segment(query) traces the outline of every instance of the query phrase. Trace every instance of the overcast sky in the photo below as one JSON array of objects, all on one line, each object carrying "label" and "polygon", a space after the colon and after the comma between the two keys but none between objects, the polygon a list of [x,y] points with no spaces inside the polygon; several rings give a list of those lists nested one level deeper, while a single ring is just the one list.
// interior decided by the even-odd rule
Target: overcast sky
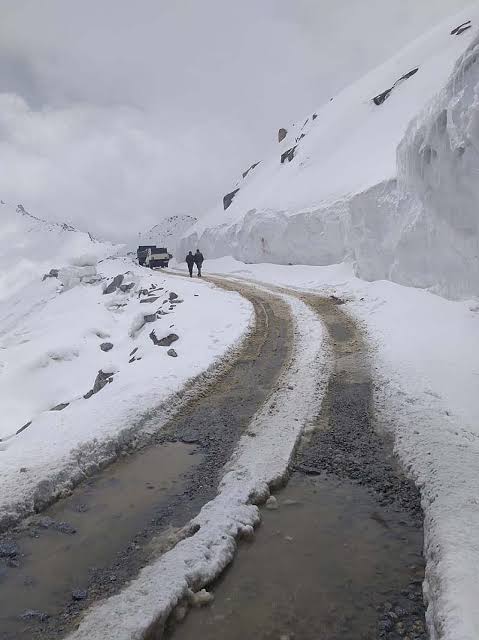
[{"label": "overcast sky", "polygon": [[34,214],[71,223],[105,238],[126,239],[168,215],[184,213],[200,216],[227,192],[240,172],[269,152],[279,127],[303,118],[347,84],[380,63],[441,18],[468,4],[466,0],[211,0],[0,0],[0,197],[8,202],[21,203]]}]

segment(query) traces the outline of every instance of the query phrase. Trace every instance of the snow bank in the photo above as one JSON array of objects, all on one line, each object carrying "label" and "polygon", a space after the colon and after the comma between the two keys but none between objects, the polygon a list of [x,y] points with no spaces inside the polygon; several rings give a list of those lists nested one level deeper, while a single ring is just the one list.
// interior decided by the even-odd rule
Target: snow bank
[{"label": "snow bank", "polygon": [[376,417],[380,425],[394,435],[396,450],[420,489],[425,517],[425,554],[427,562],[425,591],[428,604],[428,624],[432,640],[477,640],[479,633],[479,547],[477,533],[479,529],[479,477],[477,470],[479,451],[479,368],[477,356],[479,341],[479,302],[475,300],[453,302],[427,292],[385,281],[370,283],[355,278],[351,265],[343,264],[324,267],[243,264],[228,257],[210,262],[209,270],[233,276],[337,295],[347,300],[345,309],[359,319],[368,333],[372,357]]},{"label": "snow bank", "polygon": [[312,311],[299,301],[286,297],[296,318],[295,345],[291,366],[282,375],[273,394],[254,418],[246,434],[242,437],[233,458],[226,467],[217,497],[206,505],[188,527],[190,536],[178,543],[175,548],[141,571],[140,575],[124,591],[89,610],[77,630],[69,636],[69,640],[135,640],[141,638],[152,623],[162,624],[175,606],[188,598],[191,590],[198,591],[211,582],[232,560],[236,547],[236,539],[240,536],[251,536],[259,518],[259,510],[255,504],[268,498],[270,486],[284,478],[297,440],[304,427],[318,412],[321,400],[317,385],[328,380],[327,351],[320,322]]},{"label": "snow bank", "polygon": [[[479,8],[475,5],[436,28],[292,128],[272,157],[262,162],[234,187],[239,189],[227,211],[220,205],[196,224],[182,241],[181,250],[198,245],[207,257],[230,255],[247,262],[267,262],[324,265],[347,261],[355,263],[356,275],[369,280],[388,279],[405,284],[432,289],[449,297],[465,297],[479,293],[477,158],[477,108],[478,62],[476,33],[479,20]],[[377,105],[371,99],[392,86],[399,77],[417,68],[419,72],[397,85],[383,104]],[[474,27],[459,35],[451,35],[452,28],[470,19]],[[281,155],[294,147],[294,154],[290,162],[281,163]],[[440,96],[428,107],[431,100],[441,90]]]},{"label": "snow bank", "polygon": [[[248,329],[252,316],[251,305],[235,293],[226,293],[198,280],[189,280],[142,268],[126,257],[108,257],[95,264],[97,256],[116,250],[111,246],[92,242],[87,235],[67,230],[21,215],[14,211],[10,225],[1,226],[10,258],[24,246],[28,255],[28,267],[23,273],[23,280],[1,290],[0,305],[0,403],[2,410],[0,429],[0,528],[44,505],[100,466],[116,458],[122,447],[133,446],[138,438],[152,429],[159,429],[176,405],[175,396],[188,381],[206,370],[239,341]],[[151,336],[153,330],[159,339],[174,332],[179,338],[174,344],[178,357],[168,357],[166,349],[155,345]],[[105,387],[87,398],[100,372],[113,374]],[[17,262],[10,263],[2,256],[5,279],[14,278],[19,274]],[[156,411],[154,428],[145,418]],[[171,302],[169,295],[173,290],[179,296]],[[136,321],[136,332],[129,330]]]}]

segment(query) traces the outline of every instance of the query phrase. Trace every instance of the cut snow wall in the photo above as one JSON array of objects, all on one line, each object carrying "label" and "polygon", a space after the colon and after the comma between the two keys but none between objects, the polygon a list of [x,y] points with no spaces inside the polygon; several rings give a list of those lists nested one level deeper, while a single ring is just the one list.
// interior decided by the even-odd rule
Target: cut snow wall
[{"label": "cut snow wall", "polygon": [[295,213],[273,210],[250,210],[235,224],[227,223],[204,230],[200,235],[193,233],[183,240],[181,246],[183,252],[191,246],[200,246],[207,258],[229,255],[246,262],[270,262],[284,264],[326,265],[346,261],[354,262],[357,276],[367,280],[388,279],[405,285],[430,289],[446,297],[457,298],[479,295],[479,38],[477,38],[457,63],[448,84],[424,112],[411,123],[398,149],[398,180],[388,180],[365,191],[313,209]]}]

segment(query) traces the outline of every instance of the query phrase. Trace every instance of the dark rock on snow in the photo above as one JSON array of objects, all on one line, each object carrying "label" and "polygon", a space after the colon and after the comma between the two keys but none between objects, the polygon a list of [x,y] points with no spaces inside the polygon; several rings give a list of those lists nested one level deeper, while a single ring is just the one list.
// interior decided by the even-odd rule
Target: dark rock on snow
[{"label": "dark rock on snow", "polygon": [[227,210],[228,208],[231,204],[235,196],[239,190],[239,188],[238,188],[233,191],[227,194],[223,197],[223,202],[224,210]]},{"label": "dark rock on snow", "polygon": [[246,177],[250,171],[254,170],[260,163],[261,162],[257,162],[257,163],[252,164],[246,171],[242,173],[243,180]]},{"label": "dark rock on snow", "polygon": [[171,301],[175,300],[180,296],[174,292],[170,292],[169,295],[169,300]]},{"label": "dark rock on snow", "polygon": [[49,273],[44,275],[42,279],[44,281],[48,278],[58,278],[59,272],[59,270],[57,269],[51,269]]},{"label": "dark rock on snow", "polygon": [[460,35],[465,31],[471,28],[472,28],[471,21],[472,20],[469,20],[465,22],[458,26],[450,32],[450,35]]},{"label": "dark rock on snow", "polygon": [[177,353],[174,349],[170,349],[167,351],[167,355],[168,355],[175,358],[179,355]]},{"label": "dark rock on snow", "polygon": [[286,137],[288,132],[287,131],[285,128],[280,128],[278,132],[278,142],[281,143]]},{"label": "dark rock on snow", "polygon": [[110,294],[116,291],[122,283],[124,279],[124,275],[122,274],[117,274],[119,275],[115,276],[111,283],[107,286],[103,292],[103,294]]},{"label": "dark rock on snow", "polygon": [[155,331],[152,331],[149,336],[153,343],[157,346],[169,347],[171,344],[179,339],[178,335],[172,333],[161,339],[157,338]]},{"label": "dark rock on snow", "polygon": [[64,403],[61,403],[51,408],[50,411],[61,411],[68,407],[70,403],[68,402]]},{"label": "dark rock on snow", "polygon": [[296,144],[295,146],[291,148],[284,152],[281,156],[281,164],[284,164],[286,160],[290,163],[292,161],[295,155],[295,151],[297,146]]},{"label": "dark rock on snow", "polygon": [[120,285],[119,288],[121,292],[125,293],[131,290],[135,285],[134,281],[130,283]]},{"label": "dark rock on snow", "polygon": [[19,429],[16,431],[16,435],[17,435],[29,427],[32,423],[32,421],[29,421]]},{"label": "dark rock on snow", "polygon": [[92,389],[84,395],[84,398],[87,399],[98,392],[105,386],[113,380],[113,373],[104,372],[101,370],[99,370]]},{"label": "dark rock on snow", "polygon": [[110,351],[113,347],[114,346],[112,343],[108,342],[103,342],[105,343],[100,344],[100,349],[105,352],[106,352]]},{"label": "dark rock on snow", "polygon": [[158,296],[149,296],[151,297],[144,298],[140,300],[140,303],[151,303],[155,302],[160,299],[159,298]]},{"label": "dark rock on snow", "polygon": [[390,95],[394,88],[401,83],[406,80],[410,78],[414,75],[419,71],[419,67],[412,70],[399,78],[392,86],[392,87],[374,97],[373,102],[378,106],[384,103]]}]

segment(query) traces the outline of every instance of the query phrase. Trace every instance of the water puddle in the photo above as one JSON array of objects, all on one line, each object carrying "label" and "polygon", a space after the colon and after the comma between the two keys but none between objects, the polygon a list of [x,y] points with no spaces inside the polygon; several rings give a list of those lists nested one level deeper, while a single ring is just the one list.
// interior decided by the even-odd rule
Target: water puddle
[{"label": "water puddle", "polygon": [[167,636],[180,640],[242,640],[247,637],[262,640],[371,640],[375,638],[399,638],[412,631],[411,637],[423,638],[423,611],[421,587],[424,570],[422,556],[422,532],[406,515],[391,508],[381,507],[368,489],[352,483],[325,477],[310,477],[295,472],[287,486],[278,496],[279,510],[263,510],[263,520],[252,543],[241,543],[235,561],[219,581],[211,587],[216,599],[208,608],[191,611],[185,621],[169,631]]},{"label": "water puddle", "polygon": [[171,443],[143,451],[123,459],[103,471],[101,475],[90,479],[76,489],[73,495],[57,503],[37,517],[17,540],[20,549],[19,566],[0,566],[0,638],[32,638],[30,628],[36,621],[26,622],[18,617],[24,610],[33,610],[54,615],[61,611],[72,598],[72,591],[86,589],[92,571],[97,567],[108,566],[120,552],[150,520],[170,496],[181,492],[185,474],[200,463],[202,459],[193,446],[180,443]]}]

